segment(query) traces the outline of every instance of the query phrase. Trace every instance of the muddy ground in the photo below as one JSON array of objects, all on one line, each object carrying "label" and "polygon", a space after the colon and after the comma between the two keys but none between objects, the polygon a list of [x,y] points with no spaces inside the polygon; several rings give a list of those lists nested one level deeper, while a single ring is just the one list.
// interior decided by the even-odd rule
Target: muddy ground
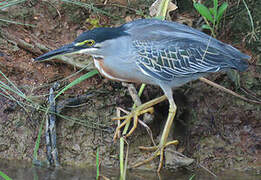
[{"label": "muddy ground", "polygon": [[[0,158],[11,159],[19,159],[32,161],[34,148],[41,122],[45,117],[45,113],[36,108],[40,106],[47,107],[47,95],[54,82],[59,81],[62,87],[87,72],[85,70],[72,77],[66,78],[80,69],[75,66],[58,61],[39,63],[33,63],[32,59],[48,51],[44,48],[54,49],[72,41],[80,33],[91,28],[99,26],[114,26],[130,20],[145,17],[148,13],[148,8],[151,2],[132,2],[128,5],[125,1],[112,1],[105,5],[101,3],[93,3],[98,10],[58,1],[28,1],[27,3],[23,3],[0,10],[1,19],[7,19],[26,24],[32,24],[34,27],[8,23],[0,21],[0,69],[31,101],[30,103],[10,90],[6,92],[1,89],[0,104]],[[261,105],[246,102],[216,89],[199,81],[194,81],[174,91],[174,96],[178,109],[172,138],[180,140],[176,150],[195,160],[196,167],[199,163],[212,171],[235,169],[243,171],[254,170],[257,174],[261,169]],[[110,119],[116,115],[116,107],[121,107],[128,110],[131,108],[132,101],[126,88],[118,82],[112,82],[98,75],[83,82],[68,90],[57,100],[59,101],[90,92],[94,94],[87,102],[78,107],[68,107],[60,113],[67,118],[59,118],[57,124],[57,146],[59,154],[59,160],[62,165],[73,165],[82,167],[95,165],[95,155],[99,146],[100,151],[101,165],[111,167],[118,167],[119,161],[119,142],[114,143],[112,139],[117,124]],[[234,18],[228,18],[221,27],[218,38],[238,48],[242,51],[252,56],[249,69],[245,72],[239,74],[241,86],[236,86],[226,74],[222,73],[211,75],[207,78],[249,98],[257,97],[261,100],[261,68],[260,45],[257,41],[250,41],[248,34],[250,30],[248,16],[245,10],[241,10]],[[139,145],[152,146],[150,138],[145,128],[139,125],[132,136],[127,139],[130,146],[129,153],[129,165],[150,156],[150,152],[143,152],[138,149]],[[160,127],[166,118],[168,110],[168,103],[164,102],[155,106],[155,117],[153,123],[148,123],[156,140],[160,133]],[[172,19],[195,23],[200,18],[195,11],[185,9],[183,4],[179,3],[180,9],[171,14]],[[142,97],[143,103],[162,94],[160,88],[148,85]],[[45,137],[43,133],[38,156],[41,161],[46,159]],[[93,68],[91,57],[76,56],[74,61],[85,62],[88,71]],[[260,15],[255,10],[256,4],[252,9],[255,25]],[[157,160],[142,167],[149,169],[157,167]],[[6,95],[12,95],[19,103],[7,98]],[[242,26],[238,25],[238,17],[241,17]],[[7,83],[2,74],[1,81]],[[97,10],[110,12],[106,14]],[[247,88],[247,92],[242,90]]]}]

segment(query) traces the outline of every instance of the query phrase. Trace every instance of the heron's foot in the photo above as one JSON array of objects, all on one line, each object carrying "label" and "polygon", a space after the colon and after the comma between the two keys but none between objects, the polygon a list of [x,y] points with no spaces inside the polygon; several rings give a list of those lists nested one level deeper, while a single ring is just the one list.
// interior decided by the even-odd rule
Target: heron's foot
[{"label": "heron's foot", "polygon": [[152,114],[154,111],[153,107],[150,107],[146,109],[141,105],[142,106],[139,106],[130,113],[128,115],[120,117],[116,117],[111,120],[125,120],[116,128],[115,133],[113,138],[114,142],[118,137],[119,139],[120,129],[123,127],[129,122],[133,119],[133,126],[126,136],[127,137],[131,135],[136,128],[138,124],[138,117],[143,114],[148,113]]},{"label": "heron's foot", "polygon": [[141,162],[137,163],[131,168],[135,168],[145,164],[153,160],[154,159],[159,156],[160,157],[160,161],[158,167],[157,172],[159,172],[163,166],[164,154],[164,150],[167,146],[172,145],[177,145],[178,143],[177,139],[172,141],[168,142],[162,145],[155,146],[149,147],[140,146],[139,148],[142,150],[156,151],[152,154],[152,156],[145,160]]}]

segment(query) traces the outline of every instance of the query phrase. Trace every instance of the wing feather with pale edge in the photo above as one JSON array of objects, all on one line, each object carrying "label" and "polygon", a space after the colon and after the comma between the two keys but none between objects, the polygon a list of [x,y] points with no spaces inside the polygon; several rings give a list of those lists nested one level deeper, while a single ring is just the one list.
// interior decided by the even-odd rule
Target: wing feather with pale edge
[{"label": "wing feather with pale edge", "polygon": [[193,74],[202,73],[216,72],[222,69],[231,68],[235,68],[232,64],[226,63],[225,59],[229,58],[228,57],[220,53],[215,49],[210,47],[204,46],[196,42],[187,42],[183,41],[181,42],[175,41],[162,42],[159,44],[147,41],[135,41],[134,46],[138,52],[137,64],[142,71],[148,75],[152,76],[160,80],[164,80],[169,81],[175,78],[179,78],[192,76]]},{"label": "wing feather with pale edge", "polygon": [[141,70],[145,73],[163,80],[170,80],[174,77],[188,77],[195,73],[201,73],[216,72],[223,68],[234,68],[243,71],[249,66],[246,60],[251,58],[247,55],[242,53],[234,47],[217,40],[208,35],[190,27],[177,23],[166,21],[162,21],[154,19],[140,19],[126,24],[121,27],[132,39],[135,50],[138,50],[138,57],[137,63]]}]

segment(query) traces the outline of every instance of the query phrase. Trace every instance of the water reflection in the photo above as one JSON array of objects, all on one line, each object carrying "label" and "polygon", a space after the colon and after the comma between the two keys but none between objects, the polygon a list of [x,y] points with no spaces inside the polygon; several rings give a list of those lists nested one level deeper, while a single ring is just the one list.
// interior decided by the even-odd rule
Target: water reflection
[{"label": "water reflection", "polygon": [[[9,161],[0,159],[0,170],[6,174],[14,180],[92,180],[96,179],[96,172],[95,168],[79,168],[65,167],[57,169],[51,169],[39,167],[34,167],[29,163],[21,161]],[[171,171],[163,170],[159,178],[156,173],[149,171],[128,171],[126,180],[169,180],[173,179],[178,180],[189,180],[192,175],[195,174],[193,180],[216,179],[211,175],[205,171],[196,171],[198,172],[184,171],[173,172]],[[261,179],[261,176],[229,171],[219,174],[217,179],[226,180],[257,180]],[[119,180],[119,170],[101,168],[101,174],[106,177],[112,180]]]}]

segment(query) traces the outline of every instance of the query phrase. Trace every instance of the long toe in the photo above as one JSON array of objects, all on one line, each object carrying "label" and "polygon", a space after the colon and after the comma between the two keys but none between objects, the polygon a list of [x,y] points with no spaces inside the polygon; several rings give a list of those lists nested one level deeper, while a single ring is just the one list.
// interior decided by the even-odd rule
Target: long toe
[{"label": "long toe", "polygon": [[138,120],[139,116],[140,116],[146,113],[153,113],[154,111],[153,107],[150,107],[146,109],[141,105],[132,111],[132,112],[125,116],[120,117],[116,117],[111,120],[124,120],[117,128],[116,130],[113,138],[114,140],[115,141],[119,136],[120,129],[122,128],[129,122],[133,119],[134,123],[133,122],[133,126],[129,132],[126,136],[127,137],[131,135],[134,131],[136,128],[138,124],[139,118]]},{"label": "long toe", "polygon": [[139,162],[132,166],[132,168],[135,168],[143,165],[147,163],[148,163],[153,160],[157,157],[159,156],[160,157],[159,162],[158,169],[157,167],[157,172],[158,172],[162,169],[164,162],[164,151],[167,146],[172,145],[177,145],[178,143],[177,139],[172,141],[168,142],[163,145],[148,147],[141,146],[139,147],[141,150],[154,151],[155,151],[151,156],[143,161]]}]

